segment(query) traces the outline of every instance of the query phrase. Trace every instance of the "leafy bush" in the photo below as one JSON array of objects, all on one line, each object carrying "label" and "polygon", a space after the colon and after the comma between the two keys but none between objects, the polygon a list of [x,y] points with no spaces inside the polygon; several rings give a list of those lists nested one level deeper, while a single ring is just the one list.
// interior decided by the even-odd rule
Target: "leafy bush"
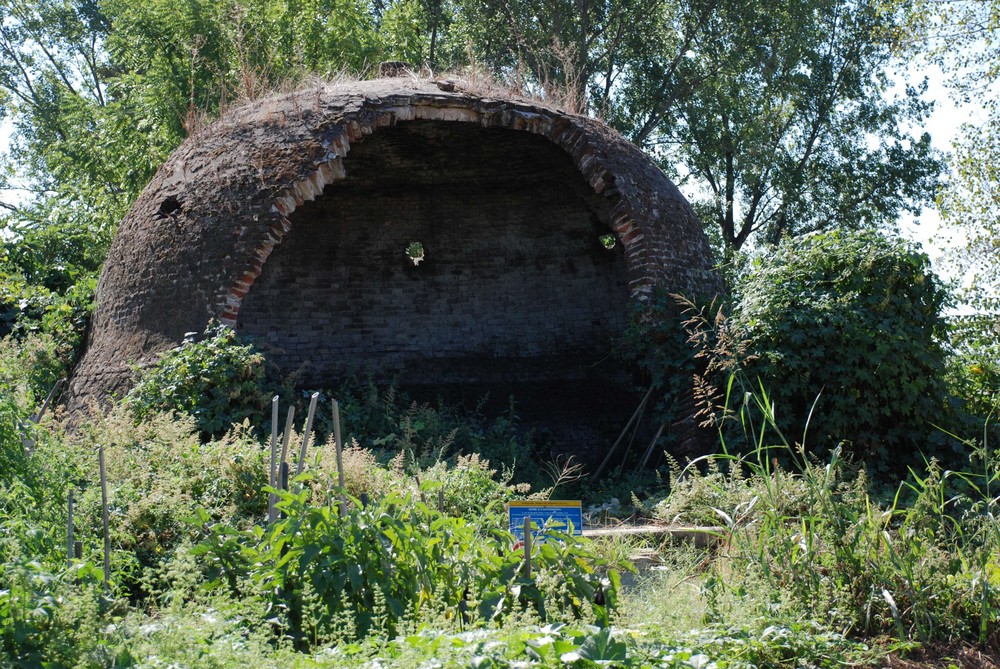
[{"label": "leafy bush", "polygon": [[[441,403],[435,404],[415,402],[394,386],[380,388],[372,382],[364,384],[349,381],[337,391],[345,439],[354,439],[361,447],[387,455],[390,459],[402,453],[402,467],[412,474],[418,469],[430,467],[439,462],[453,463],[457,457],[476,455],[510,475],[510,480],[528,484],[535,489],[543,487],[548,478],[532,435],[521,429],[512,399],[508,410],[496,417],[486,417],[479,408],[473,412],[466,413]],[[317,422],[318,430],[330,434],[332,423],[326,420]]]},{"label": "leafy bush", "polygon": [[788,435],[807,424],[810,443],[828,448],[845,439],[860,458],[876,457],[881,463],[898,462],[898,456],[911,452],[913,442],[926,446],[935,421],[943,419],[945,400],[945,352],[941,343],[946,329],[941,313],[947,294],[930,268],[929,258],[904,241],[872,232],[849,233],[835,232],[796,238],[753,258],[742,274],[732,319],[753,356],[745,362],[745,374],[755,388],[757,379],[769,390],[778,411],[777,425]]},{"label": "leafy bush", "polygon": [[198,341],[186,341],[180,346],[169,351],[151,368],[141,373],[139,381],[125,401],[138,422],[159,411],[173,411],[190,414],[205,436],[219,435],[231,426],[247,419],[259,419],[271,398],[265,390],[265,358],[249,344],[239,342],[235,331],[220,324],[210,324]]},{"label": "leafy bush", "polygon": [[83,279],[60,294],[39,286],[27,284],[21,278],[0,275],[0,386],[17,395],[19,404],[35,411],[59,378],[66,378],[82,346],[84,333],[91,308],[96,282],[92,279]]},{"label": "leafy bush", "polygon": [[440,485],[446,511],[452,515],[474,517],[484,520],[498,518],[504,513],[508,502],[516,497],[525,495],[530,489],[530,484],[511,484],[512,470],[504,470],[499,479],[497,470],[491,468],[489,462],[475,453],[469,455],[459,455],[452,465],[440,461],[422,473],[423,480]]},{"label": "leafy bush", "polygon": [[[749,468],[739,459],[727,459],[714,455],[700,458],[681,468],[674,458],[669,458],[671,487],[669,494],[653,508],[653,515],[660,520],[672,524],[718,526],[738,519],[754,505],[760,490],[767,486],[761,478],[762,473],[754,468]],[[774,464],[771,474],[773,481],[783,480],[782,495],[776,502],[780,504],[779,512],[790,517],[799,514],[807,505],[807,488],[799,477],[789,476]]]},{"label": "leafy bush", "polygon": [[73,349],[79,346],[92,306],[97,281],[94,276],[80,276],[75,283],[62,288],[61,293],[44,286],[27,282],[20,275],[11,275],[0,272],[0,335],[14,334],[18,338],[30,333],[44,332],[54,336],[61,344]]},{"label": "leafy bush", "polygon": [[371,634],[392,638],[405,621],[417,621],[435,615],[448,619],[486,622],[528,608],[543,621],[595,616],[607,625],[609,612],[617,600],[618,576],[605,559],[597,556],[584,538],[552,534],[561,540],[533,546],[533,577],[522,571],[524,548],[512,550],[513,536],[493,526],[479,527],[459,517],[442,514],[414,494],[393,492],[365,507],[354,498],[346,508],[336,501],[337,491],[331,490],[325,503],[310,504],[308,489],[297,493],[280,492],[282,519],[267,529],[256,528],[242,532],[222,523],[211,525],[209,514],[202,512],[195,523],[208,531],[196,550],[216,572],[215,585],[226,585],[233,597],[269,593],[274,609],[286,612],[279,624],[304,647],[340,640],[356,640]]},{"label": "leafy bush", "polygon": [[111,519],[113,586],[134,595],[144,592],[146,574],[193,536],[186,520],[202,507],[215,520],[223,519],[237,527],[247,527],[265,517],[268,499],[258,491],[267,483],[266,455],[247,424],[238,426],[222,438],[203,444],[193,418],[164,413],[153,414],[137,425],[126,411],[117,411],[77,425],[74,432],[38,455],[51,463],[57,456],[50,451],[57,449],[72,462],[72,484],[77,488],[77,528],[90,550],[84,557],[100,563],[101,505],[98,459],[94,444],[104,445]]},{"label": "leafy bush", "polygon": [[1000,416],[1000,320],[995,315],[979,314],[951,317],[949,324],[951,355],[949,359],[948,379],[953,392],[964,402],[965,409],[977,417]]},{"label": "leafy bush", "polygon": [[14,399],[19,406],[29,413],[37,412],[50,391],[61,378],[66,378],[67,370],[68,353],[51,334],[43,333],[31,333],[20,339],[9,336],[0,341],[0,389]]}]

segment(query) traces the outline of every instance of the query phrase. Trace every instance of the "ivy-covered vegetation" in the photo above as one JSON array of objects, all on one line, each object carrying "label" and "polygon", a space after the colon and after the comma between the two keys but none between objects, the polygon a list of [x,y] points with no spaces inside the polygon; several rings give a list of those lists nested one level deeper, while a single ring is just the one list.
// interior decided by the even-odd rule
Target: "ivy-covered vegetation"
[{"label": "ivy-covered vegetation", "polygon": [[949,424],[944,373],[946,363],[944,306],[948,295],[930,267],[930,259],[911,244],[876,233],[831,232],[797,238],[748,259],[733,287],[736,293],[731,319],[737,337],[747,342],[743,368],[749,385],[768,388],[783,433],[792,437],[808,422],[807,446],[828,449],[842,442],[844,452],[881,468],[911,449],[940,456],[935,425]]}]

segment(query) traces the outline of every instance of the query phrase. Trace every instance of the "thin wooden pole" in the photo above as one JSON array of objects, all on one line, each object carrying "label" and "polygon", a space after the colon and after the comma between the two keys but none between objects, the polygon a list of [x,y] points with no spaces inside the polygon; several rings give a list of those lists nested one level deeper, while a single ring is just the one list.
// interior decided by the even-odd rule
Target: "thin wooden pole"
[{"label": "thin wooden pole", "polygon": [[421,502],[426,508],[427,502],[426,498],[422,489],[422,483],[420,478],[419,471],[415,475],[415,479],[418,486],[418,490]]},{"label": "thin wooden pole", "polygon": [[110,576],[110,544],[107,484],[104,447],[100,445],[99,450],[99,463],[101,484],[102,504],[103,533],[104,547],[104,582],[105,588],[109,588]]},{"label": "thin wooden pole", "polygon": [[[272,399],[271,408],[271,430],[269,472],[269,481],[268,485],[273,488],[276,486],[277,451],[279,406],[279,396],[275,395]],[[268,503],[268,524],[273,523],[275,519],[274,512],[274,506],[277,500],[275,493],[270,493]]]},{"label": "thin wooden pole", "polygon": [[438,507],[439,513],[444,514],[444,492],[443,487],[438,489]]},{"label": "thin wooden pole", "polygon": [[294,418],[295,410],[294,406],[290,406],[287,415],[283,438],[281,456],[278,464],[287,462],[288,450]]},{"label": "thin wooden pole", "polygon": [[312,394],[308,411],[306,423],[296,471],[296,477],[302,473],[304,467],[309,439],[311,435],[312,428],[319,392]]},{"label": "thin wooden pole", "polygon": [[621,457],[621,460],[618,467],[618,473],[620,474],[624,468],[625,462],[637,436],[641,425],[641,419],[647,404],[645,401],[640,406],[641,410],[635,421],[632,434]]},{"label": "thin wooden pole", "polygon": [[[289,474],[289,466],[287,462],[283,461],[279,465],[278,480],[279,489],[287,491]],[[275,589],[276,596],[280,599],[284,599],[285,592],[283,588],[279,586]],[[288,546],[287,542],[283,542],[280,552],[280,556],[283,557],[287,554]],[[280,517],[283,519],[287,517],[286,512],[281,512]]]},{"label": "thin wooden pole", "polygon": [[279,469],[279,489],[283,490],[287,490],[289,477],[289,466],[287,462],[282,462]]},{"label": "thin wooden pole", "polygon": [[[288,485],[289,471],[289,466],[287,462],[282,462],[280,466],[279,481],[279,485],[281,490],[287,490]],[[284,518],[285,514],[282,512],[281,516]]]},{"label": "thin wooden pole", "polygon": [[[72,547],[72,556],[77,562],[82,561],[83,555],[83,542],[79,540],[75,540]],[[80,583],[79,575],[73,579],[76,583]]]},{"label": "thin wooden pole", "polygon": [[45,414],[50,404],[65,382],[65,379],[59,379],[55,384],[48,394],[39,412],[30,419],[37,424]]},{"label": "thin wooden pole", "polygon": [[346,499],[344,494],[345,478],[343,468],[342,451],[343,447],[342,443],[339,404],[335,398],[332,403],[336,456],[338,475],[338,486],[340,490],[341,509],[341,513],[346,512]]},{"label": "thin wooden pole", "polygon": [[524,561],[525,577],[531,579],[531,557],[532,545],[531,524],[531,520],[530,516],[526,516],[524,520]]},{"label": "thin wooden pole", "polygon": [[73,533],[74,525],[73,521],[74,507],[74,492],[71,488],[68,493],[68,509],[67,532],[67,567],[71,568],[73,564],[74,550],[74,538]]},{"label": "thin wooden pole", "polygon": [[646,450],[639,468],[644,469],[648,463],[654,450],[655,446],[661,435],[666,427],[666,422],[662,422]]},{"label": "thin wooden pole", "polygon": [[591,478],[592,481],[596,481],[603,472],[615,451],[628,432],[632,425],[641,414],[647,402],[655,389],[655,386],[651,386],[622,431],[620,435],[609,450],[605,457]]}]

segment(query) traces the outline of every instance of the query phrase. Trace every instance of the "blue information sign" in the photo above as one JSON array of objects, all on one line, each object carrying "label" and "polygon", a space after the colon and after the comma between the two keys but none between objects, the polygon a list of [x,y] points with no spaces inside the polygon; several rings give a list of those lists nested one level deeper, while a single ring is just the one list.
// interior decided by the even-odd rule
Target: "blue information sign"
[{"label": "blue information sign", "polygon": [[547,527],[565,534],[582,535],[582,506],[579,500],[562,500],[528,501],[512,501],[509,505],[509,520],[510,530],[520,541],[524,541],[524,521],[526,517],[530,517],[532,523],[539,529],[533,533],[533,540],[545,539],[543,530]]}]

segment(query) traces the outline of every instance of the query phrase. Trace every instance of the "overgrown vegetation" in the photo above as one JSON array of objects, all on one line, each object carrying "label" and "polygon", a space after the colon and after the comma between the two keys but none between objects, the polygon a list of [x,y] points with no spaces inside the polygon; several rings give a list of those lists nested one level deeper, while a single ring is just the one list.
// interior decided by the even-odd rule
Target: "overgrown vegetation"
[{"label": "overgrown vegetation", "polygon": [[160,411],[175,411],[193,416],[199,429],[207,436],[219,435],[232,425],[261,416],[270,399],[265,390],[266,381],[265,358],[249,344],[236,341],[236,332],[220,324],[210,324],[202,337],[189,339],[160,358],[152,368],[139,375],[139,379],[125,402],[138,422]]},{"label": "overgrown vegetation", "polygon": [[[721,525],[713,551],[682,545],[658,546],[661,567],[622,591],[614,569],[626,550],[569,537],[535,548],[531,578],[523,570],[523,555],[504,528],[504,501],[526,494],[477,455],[445,458],[423,468],[403,449],[393,457],[355,445],[345,451],[346,489],[339,490],[329,442],[309,451],[305,474],[279,495],[280,520],[267,524],[267,452],[247,422],[217,440],[202,441],[194,418],[158,413],[138,423],[125,407],[67,434],[52,422],[34,432],[36,450],[27,456],[20,438],[28,426],[10,397],[0,412],[3,446],[0,624],[5,661],[17,666],[94,666],[168,664],[351,666],[377,659],[382,666],[410,666],[432,660],[445,666],[626,667],[865,665],[889,651],[903,652],[915,643],[995,650],[1000,624],[1000,520],[997,516],[1000,458],[990,441],[969,442],[970,457],[964,470],[944,470],[931,461],[888,496],[873,493],[863,465],[845,460],[839,448],[820,459],[781,438],[770,398],[760,392],[733,400],[729,414],[755,448],[738,454],[726,451],[669,468],[670,494],[650,508],[664,520]],[[110,589],[103,586],[100,499],[94,443],[106,446],[112,530]],[[75,531],[85,546],[83,559],[66,566],[66,501],[72,488],[76,498]]]},{"label": "overgrown vegetation", "polygon": [[[445,2],[325,0],[313,2],[0,1],[0,121],[14,120],[14,139],[0,157],[0,612],[0,667],[218,666],[440,667],[839,667],[883,664],[886,654],[931,649],[938,665],[969,665],[965,653],[1000,653],[1000,555],[996,258],[996,0],[974,3],[714,2]],[[309,396],[266,376],[262,357],[226,329],[213,329],[162,358],[125,402],[69,431],[50,416],[36,426],[32,415],[77,357],[102,262],[118,221],[169,151],[228,106],[316,76],[335,77],[397,57],[436,71],[449,66],[605,119],[699,188],[696,205],[729,269],[730,297],[705,306],[658,294],[637,314],[623,347],[663,398],[657,418],[667,423],[696,410],[715,452],[687,450],[645,479],[620,473],[582,487],[605,515],[630,506],[663,521],[720,525],[715,547],[656,546],[660,567],[621,589],[614,571],[631,546],[570,539],[535,547],[530,578],[502,522],[504,505],[513,498],[548,495],[568,477],[556,466],[549,476],[532,440],[518,425],[516,405],[497,417],[415,402],[396,389],[356,381],[324,392],[304,475],[278,495],[283,517],[268,523],[267,403],[274,391],[296,406],[300,430]],[[942,322],[945,293],[920,252],[881,234],[935,196],[943,162],[927,138],[903,134],[930,111],[918,84],[892,99],[888,71],[902,46],[927,50],[952,73],[954,89],[983,103],[986,121],[963,127],[942,209],[967,240],[957,264],[977,278],[964,298],[976,312]],[[97,446],[107,455],[111,568],[105,584]],[[339,398],[347,443],[340,489],[328,406]],[[71,491],[82,558],[67,561],[67,514]],[[688,403],[678,371],[696,377],[696,404]],[[738,250],[755,243],[760,254],[746,261]]]},{"label": "overgrown vegetation", "polygon": [[934,425],[947,425],[944,336],[946,324],[942,314],[948,295],[930,268],[930,259],[909,243],[874,233],[833,232],[794,239],[766,252],[751,258],[735,283],[736,298],[731,318],[738,337],[745,340],[747,353],[742,366],[748,384],[756,390],[765,386],[778,410],[777,423],[783,434],[793,435],[808,422],[807,447],[827,449],[843,442],[842,451],[883,470],[891,464],[915,464],[903,457],[916,443],[925,455],[952,456],[942,450],[944,440]]}]

